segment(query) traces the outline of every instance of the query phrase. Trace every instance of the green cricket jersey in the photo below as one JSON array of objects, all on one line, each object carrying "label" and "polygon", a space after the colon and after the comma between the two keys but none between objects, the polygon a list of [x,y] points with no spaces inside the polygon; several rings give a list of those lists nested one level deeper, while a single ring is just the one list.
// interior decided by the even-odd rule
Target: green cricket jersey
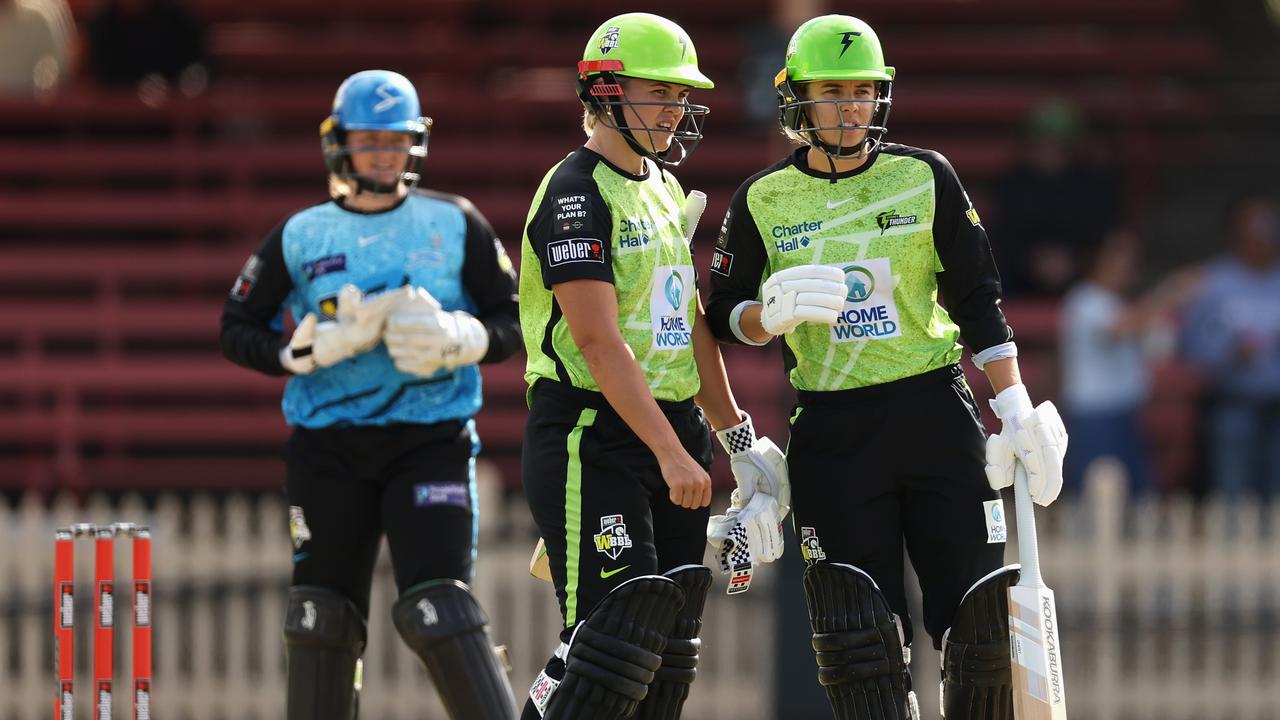
[{"label": "green cricket jersey", "polygon": [[589,149],[579,148],[547,172],[531,205],[523,240],[519,288],[521,324],[528,358],[525,376],[530,386],[540,377],[595,391],[600,391],[569,331],[550,286],[577,279],[599,280],[615,285],[620,331],[640,366],[655,399],[686,400],[696,394],[700,386],[692,346],[692,328],[696,313],[697,293],[691,252],[685,241],[684,192],[674,177],[647,160],[644,177],[626,173]]},{"label": "green cricket jersey", "polygon": [[835,326],[805,323],[784,337],[791,383],[799,390],[832,391],[881,384],[923,373],[959,361],[962,335],[974,353],[1010,341],[1012,336],[1001,311],[999,280],[984,228],[950,164],[937,152],[885,143],[857,170],[838,174],[808,168],[805,147],[745,182],[732,199],[712,261],[712,291],[707,313],[713,333],[722,340],[741,343],[734,310],[744,303],[760,301],[763,281],[774,272],[797,265],[822,264],[842,268],[848,295]]}]

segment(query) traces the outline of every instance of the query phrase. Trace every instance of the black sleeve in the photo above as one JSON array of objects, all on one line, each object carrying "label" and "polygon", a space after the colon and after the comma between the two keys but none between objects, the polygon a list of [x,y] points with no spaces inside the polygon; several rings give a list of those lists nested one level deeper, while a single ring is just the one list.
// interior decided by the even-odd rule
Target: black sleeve
[{"label": "black sleeve", "polygon": [[561,164],[551,179],[527,228],[528,238],[540,262],[544,286],[548,288],[555,284],[580,279],[600,280],[612,284],[614,280],[611,259],[612,220],[611,213],[590,173],[593,164],[575,162],[572,157]]},{"label": "black sleeve", "polygon": [[463,198],[457,198],[456,202],[464,212],[466,224],[465,256],[462,269],[463,286],[477,305],[476,317],[484,324],[489,336],[489,348],[481,363],[499,362],[513,355],[522,344],[519,319],[517,278],[510,260],[490,224],[471,202]]},{"label": "black sleeve", "polygon": [[224,356],[236,364],[271,375],[287,375],[280,362],[279,353],[283,343],[281,332],[272,326],[293,287],[283,256],[282,241],[283,222],[264,241],[259,249],[248,259],[238,275],[225,303],[221,318],[220,342]]},{"label": "black sleeve", "polygon": [[934,236],[935,247],[943,268],[937,276],[941,296],[950,316],[960,328],[962,337],[975,354],[993,346],[1011,341],[1012,334],[1001,309],[1001,284],[986,232],[976,211],[950,163],[941,154],[931,153],[930,163],[934,168],[937,191],[937,208],[935,213]]},{"label": "black sleeve", "polygon": [[742,344],[730,327],[730,317],[733,310],[744,301],[759,300],[760,288],[769,261],[764,243],[747,202],[748,191],[754,177],[739,188],[732,199],[722,224],[710,267],[711,291],[706,313],[713,335],[722,342]]}]

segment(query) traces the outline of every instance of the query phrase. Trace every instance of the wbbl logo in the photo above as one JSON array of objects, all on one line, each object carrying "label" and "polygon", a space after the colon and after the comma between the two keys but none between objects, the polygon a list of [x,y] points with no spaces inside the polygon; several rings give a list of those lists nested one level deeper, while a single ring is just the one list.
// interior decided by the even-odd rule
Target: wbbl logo
[{"label": "wbbl logo", "polygon": [[600,517],[601,532],[593,536],[597,552],[603,553],[615,561],[625,549],[632,547],[632,541],[627,532],[626,526],[622,514],[604,516]]},{"label": "wbbl logo", "polygon": [[801,538],[800,536],[802,554],[807,563],[812,564],[825,559],[827,557],[821,546],[815,529],[811,527],[801,527]]}]

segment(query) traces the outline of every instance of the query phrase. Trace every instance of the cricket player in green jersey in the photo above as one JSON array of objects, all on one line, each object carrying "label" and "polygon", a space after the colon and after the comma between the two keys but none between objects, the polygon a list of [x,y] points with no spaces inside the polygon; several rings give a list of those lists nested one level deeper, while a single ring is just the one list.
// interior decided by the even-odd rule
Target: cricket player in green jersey
[{"label": "cricket player in green jersey", "polygon": [[633,12],[607,20],[590,38],[578,67],[587,142],[547,172],[532,203],[523,240],[519,293],[526,349],[530,412],[523,445],[523,481],[530,508],[544,539],[546,558],[564,621],[560,647],[531,687],[523,719],[678,719],[696,672],[701,616],[712,574],[702,565],[709,521],[711,442],[708,420],[730,453],[740,501],[725,516],[753,557],[764,563],[779,556],[787,494],[785,457],[766,437],[757,439],[729,389],[719,349],[704,319],[689,242],[698,217],[686,207],[686,194],[669,169],[683,161],[699,140],[706,107],[689,104],[689,91],[714,86],[698,69],[696,50],[686,33],[669,19]]},{"label": "cricket player in green jersey", "polygon": [[[943,706],[947,720],[1013,720],[1005,590],[1016,580],[1017,566],[1002,567],[1006,527],[999,489],[1012,483],[1016,456],[1028,470],[1032,498],[1046,506],[1059,493],[1066,433],[1051,402],[1033,407],[1019,376],[1014,339],[1000,308],[1000,283],[984,228],[949,162],[935,151],[884,142],[894,78],[873,28],[857,18],[831,14],[803,23],[790,40],[783,70],[776,79],[782,129],[800,148],[744,183],[731,201],[712,262],[708,321],[721,341],[760,346],[781,335],[788,377],[799,393],[787,452],[794,522],[807,565],[804,581],[820,678],[837,719],[890,720],[919,716],[908,673],[911,626],[907,613],[902,552],[904,544],[924,592],[924,626],[943,655]],[[988,441],[960,366],[962,337],[997,394],[993,406],[1005,426]]]}]

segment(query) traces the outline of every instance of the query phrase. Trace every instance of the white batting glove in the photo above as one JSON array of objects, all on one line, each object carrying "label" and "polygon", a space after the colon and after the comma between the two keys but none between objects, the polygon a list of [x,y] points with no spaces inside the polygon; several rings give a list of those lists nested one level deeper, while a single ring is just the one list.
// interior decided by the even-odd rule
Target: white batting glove
[{"label": "white batting glove", "polygon": [[1063,481],[1063,463],[1068,443],[1068,436],[1060,416],[1053,403],[1046,401],[1033,408],[1024,384],[1016,384],[1000,392],[991,402],[991,406],[1003,424],[1001,432],[988,438],[986,449],[986,472],[990,486],[997,490],[1013,485],[1017,462],[1021,462],[1027,471],[1028,487],[1033,501],[1043,506],[1051,504],[1060,494]]},{"label": "white batting glove", "polygon": [[756,492],[762,492],[774,498],[781,510],[780,521],[789,510],[791,493],[786,458],[780,449],[767,437],[761,438],[756,437],[750,416],[746,415],[744,420],[737,425],[716,432],[717,437],[729,456],[733,475],[744,505],[749,503]]},{"label": "white batting glove", "polygon": [[725,514],[711,516],[707,526],[708,543],[714,548],[722,571],[731,575],[727,593],[734,594],[750,589],[754,566],[774,561],[781,557],[784,547],[781,519],[785,512],[772,496],[758,490],[745,506],[738,490],[734,490],[730,505]]},{"label": "white batting glove", "polygon": [[765,330],[773,335],[780,335],[790,332],[803,322],[811,322],[829,325],[836,324],[839,313],[843,308],[847,293],[843,271],[833,266],[817,265],[802,265],[781,270],[771,275],[762,286],[762,300],[761,323]]},{"label": "white batting glove", "polygon": [[321,322],[315,313],[309,313],[301,320],[280,356],[282,365],[293,374],[306,374],[322,367],[327,367],[374,348],[380,341],[388,313],[407,296],[402,288],[386,292],[367,300],[356,286],[347,284],[340,289],[336,302],[335,320]]},{"label": "white batting glove", "polygon": [[488,351],[489,335],[481,321],[464,311],[445,312],[436,300],[423,288],[412,288],[409,300],[401,304],[388,318],[384,339],[397,368],[401,371],[425,377],[433,375],[442,369],[451,370],[460,366],[478,363]]}]

